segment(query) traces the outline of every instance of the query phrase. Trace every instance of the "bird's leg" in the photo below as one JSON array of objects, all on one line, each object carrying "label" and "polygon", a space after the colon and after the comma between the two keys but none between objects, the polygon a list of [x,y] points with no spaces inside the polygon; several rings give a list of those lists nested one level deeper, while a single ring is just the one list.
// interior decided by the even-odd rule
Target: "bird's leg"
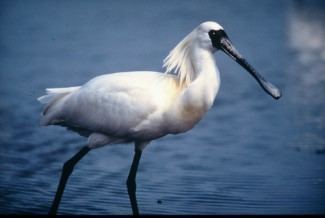
[{"label": "bird's leg", "polygon": [[55,197],[52,203],[51,210],[50,208],[49,215],[56,215],[58,207],[60,203],[62,195],[64,191],[66,183],[73,170],[74,166],[92,149],[87,146],[84,146],[81,150],[70,159],[64,163],[64,165],[62,169],[62,172],[60,180]]},{"label": "bird's leg", "polygon": [[134,215],[139,215],[139,212],[137,204],[136,193],[136,182],[135,180],[139,162],[141,157],[142,151],[142,150],[136,147],[134,156],[131,168],[128,176],[127,183],[128,192],[132,208],[133,214]]}]

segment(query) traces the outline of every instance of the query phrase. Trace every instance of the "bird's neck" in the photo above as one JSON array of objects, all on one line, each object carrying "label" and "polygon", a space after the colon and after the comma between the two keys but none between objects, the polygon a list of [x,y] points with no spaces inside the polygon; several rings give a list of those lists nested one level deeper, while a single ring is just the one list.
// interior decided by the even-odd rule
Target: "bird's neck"
[{"label": "bird's neck", "polygon": [[203,49],[194,47],[192,55],[192,63],[194,70],[194,78],[188,86],[184,91],[184,103],[194,107],[202,108],[202,110],[207,111],[212,105],[214,101],[220,85],[220,78],[219,71],[215,63],[214,57],[212,52],[208,50]]},{"label": "bird's neck", "polygon": [[176,125],[174,129],[170,131],[177,133],[187,131],[200,121],[204,114],[210,109],[213,104],[215,98],[219,88],[220,83],[219,72],[216,66],[212,52],[203,50],[197,50],[192,58],[196,62],[192,62],[194,70],[194,76],[191,81],[187,86],[183,88],[182,93],[177,99],[174,105],[173,114],[170,114],[171,120],[174,124],[174,119],[182,119],[181,125]]}]

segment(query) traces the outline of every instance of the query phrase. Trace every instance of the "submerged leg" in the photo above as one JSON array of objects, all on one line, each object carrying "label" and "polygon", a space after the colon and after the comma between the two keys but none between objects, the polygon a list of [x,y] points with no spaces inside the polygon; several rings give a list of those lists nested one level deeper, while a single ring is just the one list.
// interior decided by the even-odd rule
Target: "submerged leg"
[{"label": "submerged leg", "polygon": [[66,183],[73,170],[74,166],[92,149],[87,146],[84,146],[81,150],[70,159],[64,163],[64,165],[62,169],[62,172],[60,180],[55,197],[55,199],[53,200],[51,208],[49,212],[50,215],[56,215],[58,207],[60,203],[62,195],[64,191]]},{"label": "submerged leg", "polygon": [[132,208],[133,214],[134,215],[139,215],[139,212],[137,204],[136,193],[136,182],[135,180],[139,162],[141,157],[142,151],[142,150],[136,147],[134,156],[131,168],[128,176],[127,183],[128,192]]}]

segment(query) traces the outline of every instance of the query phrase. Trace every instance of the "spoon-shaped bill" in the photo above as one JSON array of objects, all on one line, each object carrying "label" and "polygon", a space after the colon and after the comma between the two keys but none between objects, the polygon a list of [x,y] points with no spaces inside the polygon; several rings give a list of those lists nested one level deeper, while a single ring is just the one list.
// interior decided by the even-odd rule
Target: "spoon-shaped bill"
[{"label": "spoon-shaped bill", "polygon": [[230,41],[227,37],[223,37],[220,41],[220,48],[228,55],[249,72],[257,81],[264,90],[265,91],[275,99],[279,99],[281,96],[281,91],[276,86],[269,82],[254,69],[241,55],[232,44]]}]

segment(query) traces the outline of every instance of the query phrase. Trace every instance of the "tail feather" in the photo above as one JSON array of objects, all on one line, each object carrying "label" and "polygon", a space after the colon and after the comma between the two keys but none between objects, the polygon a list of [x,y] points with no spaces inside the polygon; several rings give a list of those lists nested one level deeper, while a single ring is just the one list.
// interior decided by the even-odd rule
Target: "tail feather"
[{"label": "tail feather", "polygon": [[42,116],[41,123],[42,125],[46,125],[51,121],[52,117],[53,116],[46,116],[52,107],[61,99],[68,94],[79,89],[81,87],[79,86],[75,86],[77,87],[58,88],[47,88],[46,91],[46,95],[42,96],[36,99],[40,102],[40,103],[45,105],[42,113],[43,117]]},{"label": "tail feather", "polygon": [[59,97],[63,95],[65,95],[76,90],[80,88],[80,86],[75,86],[77,87],[58,88],[47,88],[46,91],[46,95],[42,96],[37,99],[40,103],[45,104],[47,104]]}]

